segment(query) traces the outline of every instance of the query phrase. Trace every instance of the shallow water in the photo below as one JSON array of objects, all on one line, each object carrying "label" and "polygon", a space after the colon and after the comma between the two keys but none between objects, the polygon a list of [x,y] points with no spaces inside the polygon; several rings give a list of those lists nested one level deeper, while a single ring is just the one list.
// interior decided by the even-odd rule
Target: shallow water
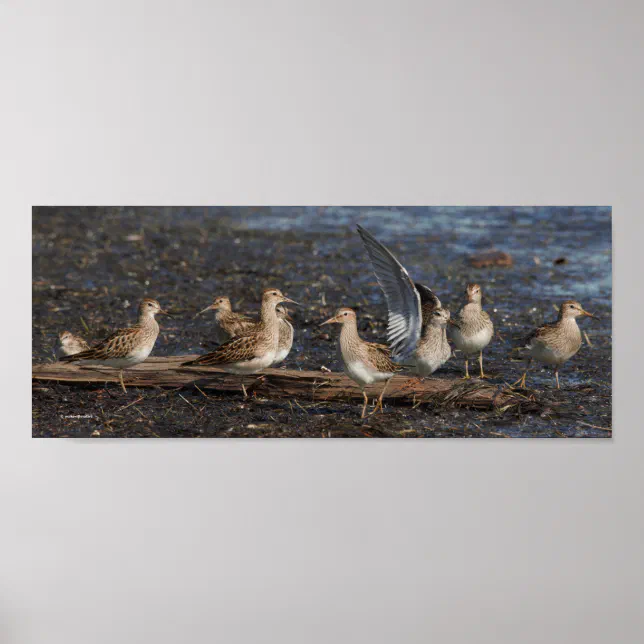
[{"label": "shallow water", "polygon": [[[391,248],[415,280],[428,284],[454,313],[462,303],[466,282],[475,281],[483,286],[484,305],[493,318],[498,333],[485,353],[486,367],[499,383],[517,380],[522,365],[513,348],[531,328],[557,316],[553,305],[571,297],[602,319],[579,322],[591,341],[561,371],[562,391],[553,390],[553,372],[534,368],[527,383],[547,401],[565,404],[566,413],[513,416],[464,410],[443,411],[387,405],[385,415],[374,416],[366,426],[355,419],[359,405],[332,403],[292,411],[286,402],[266,401],[242,402],[235,396],[215,396],[206,400],[197,392],[182,390],[183,397],[203,405],[199,418],[172,393],[133,388],[131,401],[143,396],[142,403],[117,412],[126,402],[101,388],[59,385],[34,387],[34,435],[111,435],[334,436],[339,435],[464,436],[607,436],[611,423],[611,221],[609,208],[500,207],[308,208],[166,208],[34,209],[33,362],[49,359],[56,335],[63,327],[97,340],[111,328],[132,322],[138,298],[151,295],[178,315],[166,323],[153,353],[160,355],[195,353],[210,349],[208,316],[192,317],[218,294],[228,294],[241,311],[256,312],[261,289],[275,284],[304,306],[290,310],[296,321],[296,343],[286,363],[289,368],[339,368],[334,339],[317,326],[340,305],[357,309],[364,338],[384,341],[386,307],[354,225],[358,222]],[[515,260],[511,268],[471,269],[469,255],[491,248],[507,251]],[[79,407],[100,411],[92,421],[60,421]],[[436,376],[462,375],[463,360],[454,357]]]}]

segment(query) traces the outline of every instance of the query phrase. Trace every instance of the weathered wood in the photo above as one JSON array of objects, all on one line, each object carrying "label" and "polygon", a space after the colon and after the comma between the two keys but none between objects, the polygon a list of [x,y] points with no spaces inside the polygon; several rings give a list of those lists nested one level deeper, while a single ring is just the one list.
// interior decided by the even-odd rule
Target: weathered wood
[{"label": "weathered wood", "polygon": [[[125,372],[126,385],[141,387],[155,386],[168,387],[179,387],[194,384],[203,389],[240,392],[242,381],[248,390],[269,398],[288,398],[297,397],[305,400],[362,399],[361,390],[345,374],[316,371],[303,371],[283,369],[266,369],[262,374],[241,377],[229,374],[212,367],[181,367],[180,364],[197,356],[186,355],[167,357],[152,357]],[[466,381],[450,378],[428,378],[422,381],[409,376],[399,375],[392,379],[387,389],[385,398],[411,402],[432,402],[481,409],[503,408],[520,404],[525,411],[535,411],[535,402],[502,385],[476,380]],[[70,383],[119,382],[119,372],[115,369],[56,362],[33,366],[32,379],[42,381],[53,380]],[[378,396],[382,388],[381,384],[366,388],[368,396]]]}]

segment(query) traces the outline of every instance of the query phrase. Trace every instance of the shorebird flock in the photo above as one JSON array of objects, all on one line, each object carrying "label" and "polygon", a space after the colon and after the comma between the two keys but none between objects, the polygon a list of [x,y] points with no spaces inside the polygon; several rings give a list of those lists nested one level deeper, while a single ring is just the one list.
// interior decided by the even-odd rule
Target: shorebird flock
[{"label": "shorebird flock", "polygon": [[[383,398],[390,378],[406,368],[417,378],[426,378],[442,367],[452,356],[451,340],[464,357],[464,379],[470,379],[469,361],[478,357],[480,378],[487,378],[483,366],[483,352],[494,337],[494,324],[482,305],[482,290],[479,284],[468,284],[466,292],[467,301],[453,317],[429,287],[413,281],[404,267],[386,247],[360,225],[356,228],[364,244],[388,307],[387,344],[369,343],[359,336],[356,312],[344,306],[320,325],[338,324],[342,327],[337,340],[345,374],[358,385],[363,395],[362,419],[366,416],[368,398],[364,388],[382,381],[383,387],[371,414],[383,409]],[[299,304],[274,287],[263,290],[259,320],[233,311],[228,296],[217,297],[212,304],[198,314],[214,311],[214,336],[219,345],[216,350],[181,364],[188,369],[214,367],[228,373],[240,375],[256,374],[285,360],[293,346],[294,329],[285,304]],[[137,323],[131,327],[117,330],[91,348],[85,340],[67,331],[60,333],[55,354],[60,361],[118,368],[121,387],[125,393],[124,371],[144,361],[152,351],[159,333],[156,315],[167,314],[156,300],[145,298],[139,305]],[[554,367],[556,386],[560,389],[559,368],[578,352],[582,343],[577,317],[584,316],[598,319],[573,299],[561,303],[557,320],[534,329],[523,342],[526,363],[522,376],[512,386],[526,387],[526,379],[532,360]],[[248,394],[242,381],[241,388],[245,398]]]}]

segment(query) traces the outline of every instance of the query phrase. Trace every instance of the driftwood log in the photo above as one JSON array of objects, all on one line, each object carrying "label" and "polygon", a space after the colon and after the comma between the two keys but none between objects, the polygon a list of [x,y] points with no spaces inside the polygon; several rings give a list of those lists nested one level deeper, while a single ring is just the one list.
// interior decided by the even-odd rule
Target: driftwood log
[{"label": "driftwood log", "polygon": [[[202,389],[224,392],[241,392],[241,382],[245,384],[247,391],[269,398],[296,398],[314,401],[362,399],[361,390],[344,374],[332,372],[279,369],[267,369],[261,374],[241,377],[210,367],[180,367],[181,363],[197,356],[186,355],[167,357],[150,357],[143,363],[125,371],[125,386],[148,387],[156,386],[167,387],[196,386]],[[527,396],[505,386],[475,379],[467,381],[450,378],[428,378],[422,381],[413,377],[398,375],[390,381],[384,398],[416,403],[431,402],[441,406],[457,406],[478,409],[497,409],[502,411],[519,406],[523,412],[537,411],[540,407],[532,396]],[[115,369],[56,362],[33,366],[32,380],[74,383],[119,383],[119,372]],[[380,384],[366,388],[369,397],[378,396],[382,388]]]}]

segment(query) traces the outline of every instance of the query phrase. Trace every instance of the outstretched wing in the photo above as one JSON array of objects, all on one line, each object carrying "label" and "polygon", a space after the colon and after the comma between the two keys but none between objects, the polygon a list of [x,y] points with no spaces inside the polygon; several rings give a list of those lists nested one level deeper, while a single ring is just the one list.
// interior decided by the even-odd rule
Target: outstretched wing
[{"label": "outstretched wing", "polygon": [[429,322],[432,312],[442,307],[440,299],[436,296],[434,292],[426,286],[419,283],[415,283],[416,289],[420,295],[421,303],[422,331],[423,331]]},{"label": "outstretched wing", "polygon": [[256,343],[253,336],[244,336],[231,339],[220,346],[214,351],[199,357],[194,360],[183,363],[181,366],[214,366],[239,362],[249,361],[255,357]]},{"label": "outstretched wing", "polygon": [[84,351],[69,356],[61,357],[60,362],[72,362],[82,360],[101,360],[127,357],[132,348],[132,342],[135,336],[141,332],[140,327],[131,327],[133,328],[120,329],[115,331],[106,338],[94,346]]},{"label": "outstretched wing", "polygon": [[406,270],[398,261],[390,251],[363,228],[358,224],[357,228],[371,260],[374,272],[386,298],[388,309],[388,340],[394,360],[402,360],[412,354],[420,337],[422,323],[421,298]]},{"label": "outstretched wing", "polygon": [[422,306],[431,305],[433,311],[434,310],[442,307],[441,301],[432,290],[428,287],[422,284],[416,282],[414,285],[419,294]]}]

